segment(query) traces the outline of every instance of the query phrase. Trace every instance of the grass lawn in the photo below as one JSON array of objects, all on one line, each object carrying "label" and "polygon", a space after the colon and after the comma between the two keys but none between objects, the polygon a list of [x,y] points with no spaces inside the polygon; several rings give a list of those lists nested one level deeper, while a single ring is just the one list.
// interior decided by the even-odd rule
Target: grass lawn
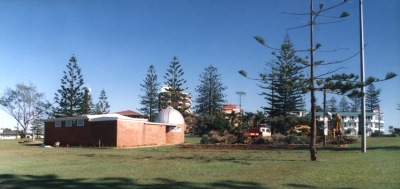
[{"label": "grass lawn", "polygon": [[[361,153],[360,142],[341,148],[334,146],[318,149],[318,162],[311,162],[308,149],[294,149],[290,150],[280,149],[244,150],[227,149],[223,150],[181,148],[177,146],[173,146],[123,149],[85,148],[47,148],[18,144],[18,140],[0,140],[0,188],[130,188],[258,188],[391,188],[400,188],[400,137],[380,138],[371,138],[367,139],[367,153]],[[199,143],[200,137],[187,137],[186,142],[191,143]]]}]

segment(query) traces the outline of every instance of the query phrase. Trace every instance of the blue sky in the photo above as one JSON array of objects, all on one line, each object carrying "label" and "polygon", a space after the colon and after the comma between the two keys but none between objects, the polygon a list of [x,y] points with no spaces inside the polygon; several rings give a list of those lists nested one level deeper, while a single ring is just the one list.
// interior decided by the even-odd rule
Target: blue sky
[{"label": "blue sky", "polygon": [[[209,64],[217,67],[223,82],[228,87],[226,91],[228,103],[239,104],[235,91],[243,91],[248,94],[242,98],[242,105],[246,112],[259,110],[267,103],[258,93],[262,92],[255,81],[246,79],[237,73],[240,69],[246,70],[250,76],[256,76],[267,68],[264,63],[272,59],[271,51],[258,44],[252,37],[256,35],[264,37],[270,46],[279,47],[288,29],[308,23],[308,17],[288,15],[281,12],[303,13],[309,10],[309,0],[167,0],[117,0],[113,1],[99,0],[36,0],[0,0],[0,69],[0,95],[8,87],[14,88],[16,83],[34,83],[40,91],[45,93],[48,100],[53,103],[54,94],[60,87],[60,81],[69,59],[75,53],[86,84],[92,88],[92,99],[96,102],[102,89],[106,90],[111,107],[111,111],[132,110],[139,108],[140,85],[145,77],[148,68],[152,63],[155,67],[161,83],[165,83],[163,77],[173,57],[177,56],[185,72],[184,77],[187,81],[188,91],[196,98],[195,88],[199,83],[199,76]],[[367,76],[383,77],[389,71],[400,73],[400,1],[394,0],[376,1],[364,0],[365,60],[365,70]],[[328,13],[330,15],[339,15],[343,10],[352,14],[342,22],[330,25],[320,25],[315,28],[315,41],[322,44],[321,50],[347,49],[331,53],[316,53],[316,60],[334,61],[348,57],[359,51],[358,0],[350,0],[347,4]],[[389,81],[375,84],[382,91],[380,97],[386,128],[390,125],[400,127],[400,111],[396,110],[396,104],[400,102],[400,76]],[[316,73],[323,73],[339,67],[344,67],[340,72],[360,74],[358,56],[342,64],[317,68]],[[309,45],[309,32],[307,28],[288,31],[296,49],[307,49]],[[12,128],[16,126],[15,121],[3,111],[0,111],[0,128]],[[316,1],[315,8],[322,1],[328,6],[341,1],[337,0]],[[318,94],[319,105],[323,98]]]}]

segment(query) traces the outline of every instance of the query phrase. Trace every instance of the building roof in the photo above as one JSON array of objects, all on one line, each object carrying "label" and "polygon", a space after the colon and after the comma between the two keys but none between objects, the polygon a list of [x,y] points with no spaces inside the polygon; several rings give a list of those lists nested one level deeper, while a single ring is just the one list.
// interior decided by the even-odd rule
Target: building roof
[{"label": "building roof", "polygon": [[160,111],[155,120],[155,122],[161,123],[172,124],[185,124],[184,118],[183,117],[181,113],[170,106],[167,107],[167,108]]},{"label": "building roof", "polygon": [[231,104],[223,106],[223,110],[231,110],[236,109],[236,105],[234,104]]},{"label": "building roof", "polygon": [[137,112],[130,110],[125,110],[123,111],[115,112],[115,114],[118,114],[126,116],[142,116],[144,115]]},{"label": "building roof", "polygon": [[127,120],[141,122],[146,122],[149,120],[145,119],[137,118],[133,118],[126,116],[118,114],[102,114],[98,115],[85,115],[70,117],[66,117],[43,120],[46,122],[58,121],[71,120],[83,119],[87,119],[92,122],[101,121],[123,120]]},{"label": "building roof", "polygon": [[115,114],[118,114],[126,116],[132,115],[136,116],[140,115],[144,115],[137,112],[130,110],[125,110],[123,111],[115,112]]}]

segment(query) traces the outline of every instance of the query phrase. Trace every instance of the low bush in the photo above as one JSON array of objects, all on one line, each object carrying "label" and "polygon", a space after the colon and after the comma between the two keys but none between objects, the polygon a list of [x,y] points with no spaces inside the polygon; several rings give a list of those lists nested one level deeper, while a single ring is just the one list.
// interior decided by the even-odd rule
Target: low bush
[{"label": "low bush", "polygon": [[275,134],[273,134],[271,138],[272,140],[271,139],[272,144],[281,144],[286,143],[285,138],[285,136],[279,133]]},{"label": "low bush", "polygon": [[210,140],[208,136],[203,136],[200,141],[201,144],[210,144]]},{"label": "low bush", "polygon": [[231,134],[229,134],[225,136],[225,142],[228,144],[233,144],[237,143],[238,139],[235,135]]},{"label": "low bush", "polygon": [[259,137],[255,139],[252,141],[252,144],[267,144],[267,139],[262,137]]},{"label": "low bush", "polygon": [[358,142],[358,138],[356,137],[344,137],[344,141],[345,140],[347,144],[351,144],[356,143]]}]

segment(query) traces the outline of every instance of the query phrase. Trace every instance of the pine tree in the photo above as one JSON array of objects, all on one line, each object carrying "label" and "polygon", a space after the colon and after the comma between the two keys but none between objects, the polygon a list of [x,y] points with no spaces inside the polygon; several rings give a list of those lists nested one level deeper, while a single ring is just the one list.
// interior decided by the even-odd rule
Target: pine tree
[{"label": "pine tree", "polygon": [[188,89],[182,86],[186,83],[186,80],[182,78],[182,77],[184,73],[178,60],[177,57],[173,57],[173,59],[169,66],[166,73],[164,76],[165,80],[166,78],[165,84],[167,87],[168,94],[163,97],[168,101],[169,101],[171,106],[175,109],[179,111],[184,115],[185,111],[191,107],[183,108],[181,107],[179,103],[184,101],[182,94],[183,91]]},{"label": "pine tree", "polygon": [[353,97],[349,98],[354,102],[352,104],[351,102],[350,111],[353,112],[359,112],[361,108],[361,99],[357,97]]},{"label": "pine tree", "polygon": [[64,75],[61,81],[61,89],[57,90],[57,93],[55,93],[55,105],[59,105],[53,109],[53,115],[56,117],[65,117],[79,115],[83,114],[83,107],[85,107],[84,92],[84,88],[81,88],[84,84],[83,76],[81,74],[81,70],[78,65],[76,57],[73,55],[70,59],[67,67],[67,71],[63,71]]},{"label": "pine tree", "polygon": [[144,106],[138,110],[142,113],[151,121],[153,121],[155,117],[158,110],[158,89],[160,84],[159,83],[158,84],[156,71],[153,65],[151,65],[148,70],[148,72],[145,79],[143,84],[141,84],[140,83],[141,89],[144,93],[144,95],[138,95],[141,99],[140,104]]},{"label": "pine tree", "polygon": [[[325,62],[321,60],[316,62],[314,59],[314,53],[321,47],[320,43],[314,43],[314,26],[324,24],[336,23],[336,21],[317,21],[317,18],[323,17],[333,19],[342,19],[350,15],[349,13],[343,12],[338,16],[326,15],[327,12],[348,2],[347,0],[340,2],[335,5],[325,8],[323,3],[319,3],[319,9],[314,9],[314,1],[310,0],[310,11],[303,13],[285,13],[290,15],[305,16],[309,17],[309,22],[301,26],[290,28],[287,30],[297,29],[309,26],[310,30],[310,45],[309,49],[297,50],[297,52],[309,52],[309,60],[301,63],[305,66],[302,68],[310,68],[309,78],[298,82],[304,82],[304,86],[303,88],[304,92],[308,91],[310,92],[311,112],[311,128],[310,143],[309,147],[311,160],[316,162],[317,158],[316,139],[317,133],[316,110],[316,91],[330,90],[338,93],[339,94],[346,94],[350,97],[360,96],[364,94],[358,90],[359,88],[370,85],[371,83],[383,81],[391,79],[397,76],[397,74],[392,72],[387,73],[384,79],[379,79],[371,76],[364,81],[358,82],[358,76],[354,74],[333,74],[341,68],[317,75],[314,70],[318,66],[322,66],[336,64],[344,62],[350,58],[348,58],[337,61]],[[264,39],[259,36],[253,37],[261,44],[270,49],[277,49],[268,45]],[[245,71],[242,70],[238,72],[247,78],[247,75]],[[261,80],[270,79],[264,76],[266,75],[261,75]],[[365,141],[363,137],[363,147],[365,147]]]},{"label": "pine tree", "polygon": [[110,109],[110,106],[107,100],[108,99],[106,93],[107,92],[103,89],[102,89],[99,97],[99,101],[96,104],[94,112],[96,114],[106,114],[110,112],[109,107]]},{"label": "pine tree", "polygon": [[335,97],[334,96],[328,101],[327,106],[328,111],[333,112],[339,111],[338,110],[337,105],[337,101]]},{"label": "pine tree", "polygon": [[271,80],[263,80],[264,84],[265,83],[270,85],[267,87],[261,86],[261,88],[268,89],[272,92],[270,93],[262,93],[265,97],[270,105],[270,107],[263,108],[268,111],[271,116],[286,115],[291,112],[298,111],[303,109],[304,102],[302,89],[303,87],[300,81],[304,79],[304,75],[302,73],[300,64],[304,61],[297,56],[292,43],[288,34],[285,35],[284,41],[278,54],[274,52],[272,54],[276,57],[276,61],[272,67],[272,73],[268,76]]},{"label": "pine tree", "polygon": [[365,98],[366,106],[366,111],[369,112],[373,112],[373,110],[379,109],[379,107],[380,99],[379,101],[380,90],[375,88],[374,84],[370,84],[372,85],[369,85],[367,90],[366,93],[366,100]]},{"label": "pine tree", "polygon": [[94,106],[91,95],[91,89],[88,87],[84,87],[84,103],[82,109],[82,114],[92,114],[94,110],[95,107]]},{"label": "pine tree", "polygon": [[223,92],[228,88],[222,84],[221,77],[216,68],[212,66],[210,66],[204,69],[206,70],[200,75],[200,80],[201,84],[194,90],[199,94],[195,101],[197,104],[195,107],[195,112],[204,115],[213,115],[222,108],[224,102],[226,102],[225,97],[227,96]]},{"label": "pine tree", "polygon": [[351,109],[350,108],[349,104],[345,96],[343,96],[339,103],[339,110],[342,112],[347,112]]}]

